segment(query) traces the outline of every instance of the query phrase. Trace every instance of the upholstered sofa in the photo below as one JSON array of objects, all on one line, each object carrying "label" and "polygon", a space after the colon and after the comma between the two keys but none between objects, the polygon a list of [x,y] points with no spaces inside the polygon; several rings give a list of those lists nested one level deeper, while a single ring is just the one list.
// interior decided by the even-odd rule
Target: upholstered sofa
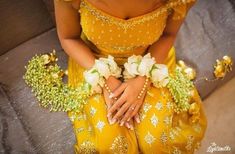
[{"label": "upholstered sofa", "polygon": [[[0,3],[0,101],[0,153],[12,153],[16,154],[23,153],[73,153],[73,146],[75,139],[70,121],[64,112],[51,113],[46,109],[39,107],[36,99],[22,78],[25,71],[24,67],[29,59],[36,54],[50,52],[55,49],[59,58],[59,65],[65,70],[67,66],[67,55],[61,47],[57,36],[53,12],[53,0],[10,0],[2,0]],[[199,0],[196,4],[190,11],[185,22],[179,32],[175,45],[177,53],[177,59],[181,59],[191,66],[196,69],[198,79],[205,76],[209,78],[213,78],[213,66],[216,60],[221,58],[226,54],[230,56],[235,60],[235,14],[234,12],[235,6],[233,1],[223,0]],[[206,103],[214,103],[206,101],[212,95],[214,91],[226,83],[229,84],[229,80],[235,77],[235,69],[222,80],[211,82],[200,80],[195,83],[201,96]],[[209,127],[220,124],[225,120],[235,120],[231,118],[221,118],[221,122],[213,123]],[[217,114],[208,109],[206,113],[212,117]],[[229,129],[232,130],[231,137],[235,138],[234,132],[235,128],[233,124]],[[226,105],[222,108],[232,108]],[[226,88],[221,92],[226,93]],[[213,140],[213,135],[208,137]],[[218,93],[215,97],[220,97]],[[216,109],[217,104],[213,104]],[[234,116],[234,114],[229,114],[229,116]],[[235,144],[230,146],[235,148]]]}]

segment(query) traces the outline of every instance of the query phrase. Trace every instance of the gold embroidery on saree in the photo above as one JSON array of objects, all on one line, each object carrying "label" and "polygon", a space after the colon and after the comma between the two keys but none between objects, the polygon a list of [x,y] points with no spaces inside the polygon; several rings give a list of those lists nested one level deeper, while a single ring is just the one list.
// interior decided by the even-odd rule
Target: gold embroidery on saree
[{"label": "gold embroidery on saree", "polygon": [[81,144],[80,145],[78,149],[77,148],[75,152],[79,154],[97,154],[98,153],[93,142],[89,141],[85,141]]},{"label": "gold embroidery on saree", "polygon": [[120,135],[116,137],[113,142],[110,148],[114,154],[126,154],[128,151],[128,144],[127,139],[123,136]]}]

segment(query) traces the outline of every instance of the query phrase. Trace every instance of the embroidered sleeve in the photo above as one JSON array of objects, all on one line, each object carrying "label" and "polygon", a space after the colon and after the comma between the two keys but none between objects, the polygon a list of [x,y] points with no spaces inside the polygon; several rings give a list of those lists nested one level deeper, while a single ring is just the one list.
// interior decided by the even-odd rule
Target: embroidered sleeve
[{"label": "embroidered sleeve", "polygon": [[170,8],[172,15],[172,19],[175,20],[179,20],[185,17],[186,16],[189,5],[191,5],[195,2],[197,1],[195,0],[169,0],[169,3],[168,4]]}]

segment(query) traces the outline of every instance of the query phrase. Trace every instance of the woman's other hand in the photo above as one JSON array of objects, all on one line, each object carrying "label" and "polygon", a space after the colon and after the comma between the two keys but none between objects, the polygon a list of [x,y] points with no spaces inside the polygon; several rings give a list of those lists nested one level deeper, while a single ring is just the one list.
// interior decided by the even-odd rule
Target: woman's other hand
[{"label": "woman's other hand", "polygon": [[143,103],[146,93],[147,90],[151,83],[152,82],[148,82],[146,86],[146,89],[142,95],[139,99],[137,98],[139,94],[144,86],[146,79],[146,77],[144,76],[137,76],[137,77],[130,79],[127,81],[123,83],[115,90],[111,96],[112,98],[116,98],[118,97],[117,101],[108,109],[108,116],[114,114],[112,121],[118,121],[116,120],[120,119],[120,124],[121,126],[128,122],[134,117],[135,119],[138,123],[140,122],[138,112],[140,108]]},{"label": "woman's other hand", "polygon": [[[106,84],[107,84],[109,88],[112,92],[119,87],[122,83],[122,82],[113,76],[111,76],[106,80]],[[115,98],[109,98],[110,93],[108,91],[105,87],[104,85],[103,89],[103,93],[105,101],[107,108],[108,110],[112,105],[112,104],[115,100]],[[112,123],[111,118],[112,117],[108,117],[108,121],[111,123]]]}]

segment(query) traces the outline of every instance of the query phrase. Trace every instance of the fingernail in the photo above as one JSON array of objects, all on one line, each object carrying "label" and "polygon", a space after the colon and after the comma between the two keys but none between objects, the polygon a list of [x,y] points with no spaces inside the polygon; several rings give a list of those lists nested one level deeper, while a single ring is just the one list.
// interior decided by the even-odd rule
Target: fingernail
[{"label": "fingernail", "polygon": [[109,113],[108,112],[107,117],[110,117],[111,113]]},{"label": "fingernail", "polygon": [[130,118],[128,118],[127,121],[130,121]]},{"label": "fingernail", "polygon": [[127,122],[127,127],[130,128],[129,122],[128,124]]},{"label": "fingernail", "polygon": [[109,98],[113,98],[114,94],[112,92],[109,96]]},{"label": "fingernail", "polygon": [[120,126],[123,126],[124,125],[124,121],[121,121]]},{"label": "fingernail", "polygon": [[130,124],[130,129],[133,130],[134,130],[133,126],[131,125]]},{"label": "fingernail", "polygon": [[139,122],[140,124],[140,120],[139,117],[136,118],[138,124]]},{"label": "fingernail", "polygon": [[116,119],[112,119],[110,124],[114,124],[116,121]]},{"label": "fingernail", "polygon": [[109,124],[111,124],[111,120],[112,119],[108,118]]}]

